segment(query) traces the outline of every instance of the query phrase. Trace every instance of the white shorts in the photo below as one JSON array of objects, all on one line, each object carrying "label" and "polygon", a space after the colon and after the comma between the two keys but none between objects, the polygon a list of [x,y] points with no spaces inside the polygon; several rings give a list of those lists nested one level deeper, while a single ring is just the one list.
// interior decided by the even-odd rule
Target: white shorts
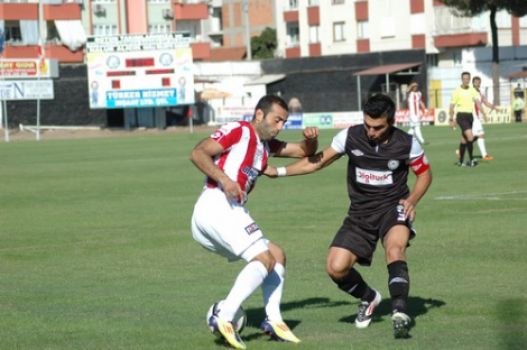
[{"label": "white shorts", "polygon": [[484,134],[484,129],[481,120],[477,117],[475,116],[473,119],[472,131],[473,135],[478,136],[479,136]]},{"label": "white shorts", "polygon": [[419,127],[420,125],[420,119],[419,115],[416,115],[410,114],[409,119],[409,124],[411,128]]},{"label": "white shorts", "polygon": [[257,255],[268,250],[268,241],[264,238],[261,230],[252,218],[246,208],[238,203],[234,202],[229,202],[221,189],[204,189],[195,205],[191,223],[193,238],[205,248],[220,255],[225,257],[231,261],[242,259],[250,261]]}]

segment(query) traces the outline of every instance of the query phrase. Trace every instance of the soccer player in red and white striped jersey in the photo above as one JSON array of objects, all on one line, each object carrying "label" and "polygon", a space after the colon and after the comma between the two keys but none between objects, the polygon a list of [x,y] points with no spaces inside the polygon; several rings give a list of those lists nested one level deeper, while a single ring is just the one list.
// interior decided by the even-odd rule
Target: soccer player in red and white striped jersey
[{"label": "soccer player in red and white striped jersey", "polygon": [[477,142],[483,160],[489,161],[495,159],[487,153],[485,139],[485,134],[483,125],[483,121],[487,121],[487,116],[482,108],[484,104],[492,110],[496,110],[496,108],[493,104],[489,102],[485,95],[480,91],[481,82],[481,78],[478,76],[474,76],[472,80],[472,84],[474,88],[480,95],[480,105],[474,102],[474,110],[473,114],[474,118],[472,129],[473,134]]},{"label": "soccer player in red and white striped jersey", "polygon": [[283,128],[288,119],[288,106],[279,96],[266,95],[258,102],[251,122],[240,121],[223,125],[208,138],[201,141],[192,151],[191,160],[198,169],[206,175],[205,186],[194,208],[191,225],[194,239],[207,249],[231,260],[243,259],[248,263],[238,275],[234,284],[219,310],[208,320],[210,327],[218,331],[233,348],[245,349],[245,345],[233,326],[232,322],[234,315],[244,301],[260,286],[262,287],[266,317],[261,326],[262,330],[276,339],[295,343],[300,341],[291,331],[284,322],[281,315],[280,308],[285,269],[285,254],[281,247],[265,239],[261,230],[252,218],[244,205],[257,179],[266,169],[269,156],[298,158],[313,155],[316,151],[318,144],[318,128],[307,128],[303,130],[303,141],[296,143],[283,142],[275,138]]},{"label": "soccer player in red and white striped jersey", "polygon": [[407,100],[409,112],[410,126],[408,133],[415,136],[418,141],[421,145],[425,144],[425,141],[421,131],[421,113],[427,110],[422,100],[422,93],[418,89],[418,82],[412,82],[409,86],[408,96]]}]

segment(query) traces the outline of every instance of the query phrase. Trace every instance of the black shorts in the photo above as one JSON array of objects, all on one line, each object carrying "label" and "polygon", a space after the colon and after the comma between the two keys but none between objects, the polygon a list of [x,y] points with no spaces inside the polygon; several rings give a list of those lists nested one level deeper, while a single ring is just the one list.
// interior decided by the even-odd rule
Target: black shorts
[{"label": "black shorts", "polygon": [[456,114],[456,121],[460,128],[462,132],[464,132],[469,129],[471,130],[472,129],[473,121],[473,114],[471,113],[465,113],[461,112]]},{"label": "black shorts", "polygon": [[382,243],[384,237],[391,228],[396,225],[406,225],[410,230],[410,239],[414,238],[416,234],[411,222],[402,215],[402,206],[395,205],[385,211],[369,215],[356,216],[348,214],[333,240],[330,247],[340,247],[348,250],[358,257],[358,264],[367,266],[371,265],[373,254],[376,248],[377,241],[380,239]]}]

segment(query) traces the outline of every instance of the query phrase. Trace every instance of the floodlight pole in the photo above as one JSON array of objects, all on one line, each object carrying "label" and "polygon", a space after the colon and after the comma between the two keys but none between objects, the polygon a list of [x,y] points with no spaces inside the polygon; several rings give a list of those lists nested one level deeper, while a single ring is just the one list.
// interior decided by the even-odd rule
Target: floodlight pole
[{"label": "floodlight pole", "polygon": [[249,1],[247,0],[242,0],[242,5],[243,21],[245,32],[246,55],[246,57],[247,61],[252,59],[251,44],[250,27],[249,8]]},{"label": "floodlight pole", "polygon": [[[9,142],[9,135],[8,120],[8,116],[6,99],[2,96],[2,101],[1,99],[2,104],[0,110],[1,108],[2,114],[2,118],[4,130],[4,140],[5,142]],[[0,67],[2,67],[2,54],[0,51]],[[0,74],[0,80],[4,81],[4,74]]]},{"label": "floodlight pole", "polygon": [[[38,1],[38,10],[39,32],[39,51],[40,53],[37,62],[37,80],[40,80],[41,74],[41,62],[44,57],[41,57],[44,55],[43,46],[45,42],[45,36],[43,35],[46,30],[45,22],[43,20],[43,6],[42,1]],[[40,125],[41,103],[40,98],[37,98],[37,109],[36,132],[36,140],[39,141],[40,139]]]}]

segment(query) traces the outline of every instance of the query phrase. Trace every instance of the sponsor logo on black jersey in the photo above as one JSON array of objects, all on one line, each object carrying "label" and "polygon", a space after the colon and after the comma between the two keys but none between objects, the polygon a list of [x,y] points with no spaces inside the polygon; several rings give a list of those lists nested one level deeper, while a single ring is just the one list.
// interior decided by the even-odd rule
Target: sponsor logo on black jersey
[{"label": "sponsor logo on black jersey", "polygon": [[358,157],[363,156],[364,154],[361,150],[357,149],[355,149],[351,151],[352,154]]},{"label": "sponsor logo on black jersey", "polygon": [[389,160],[388,163],[388,167],[390,170],[394,170],[398,168],[400,163],[399,160]]}]

